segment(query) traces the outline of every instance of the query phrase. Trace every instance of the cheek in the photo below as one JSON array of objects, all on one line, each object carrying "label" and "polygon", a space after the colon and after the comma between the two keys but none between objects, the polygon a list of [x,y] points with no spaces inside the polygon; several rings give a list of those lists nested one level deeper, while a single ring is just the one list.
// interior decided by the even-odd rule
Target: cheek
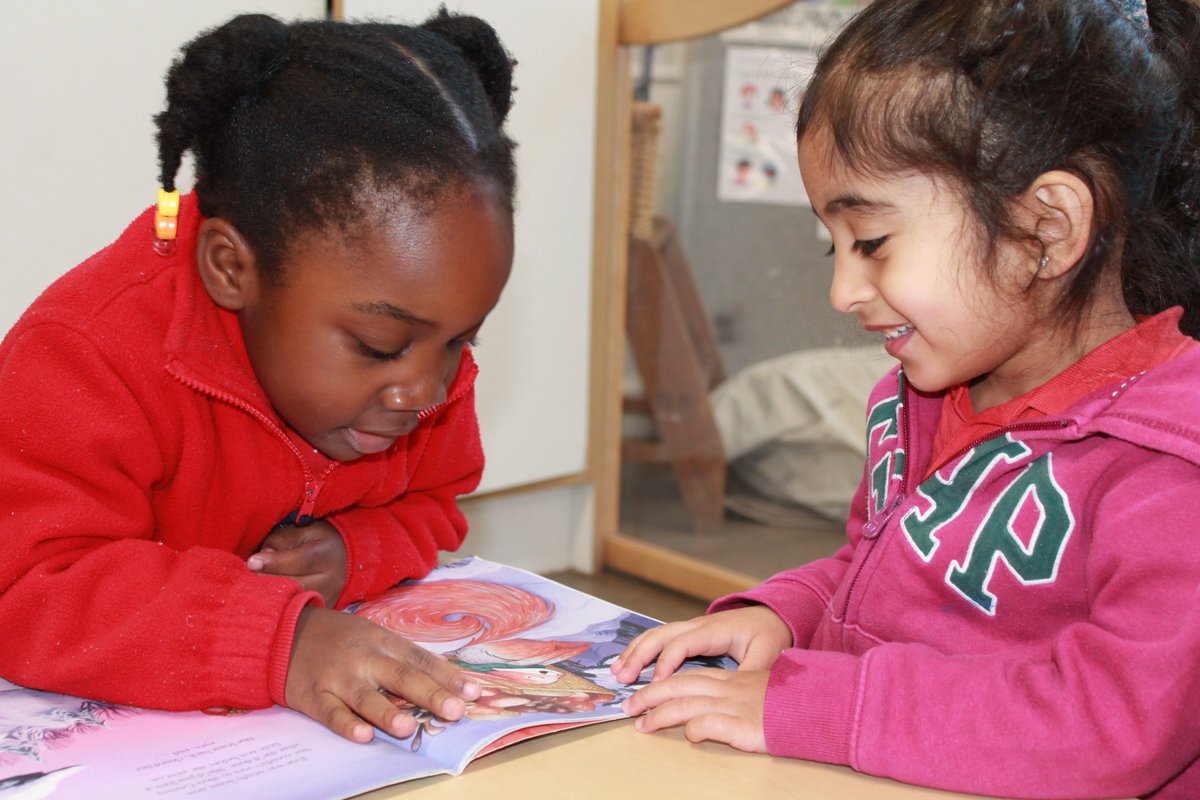
[{"label": "cheek", "polygon": [[904,265],[891,265],[879,273],[877,284],[879,292],[889,307],[906,318],[915,321],[937,307],[939,298],[945,297],[944,288],[939,286],[930,272],[919,267],[915,268],[910,264]]},{"label": "cheek", "polygon": [[363,388],[361,377],[352,366],[352,355],[345,352],[344,346],[328,337],[304,336],[294,330],[289,338],[287,331],[280,331],[280,335],[261,349],[260,358],[264,363],[259,378],[268,397],[279,413],[292,426],[307,432],[317,427],[323,427],[325,421],[339,421],[362,403]]}]

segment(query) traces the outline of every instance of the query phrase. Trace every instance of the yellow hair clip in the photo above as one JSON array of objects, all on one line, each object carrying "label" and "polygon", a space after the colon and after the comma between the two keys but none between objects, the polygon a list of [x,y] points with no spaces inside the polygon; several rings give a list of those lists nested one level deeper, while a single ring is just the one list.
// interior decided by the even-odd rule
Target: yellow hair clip
[{"label": "yellow hair clip", "polygon": [[174,252],[176,247],[175,239],[177,234],[180,196],[178,190],[168,191],[160,187],[154,223],[155,238],[153,245],[155,251],[161,255],[168,256]]}]

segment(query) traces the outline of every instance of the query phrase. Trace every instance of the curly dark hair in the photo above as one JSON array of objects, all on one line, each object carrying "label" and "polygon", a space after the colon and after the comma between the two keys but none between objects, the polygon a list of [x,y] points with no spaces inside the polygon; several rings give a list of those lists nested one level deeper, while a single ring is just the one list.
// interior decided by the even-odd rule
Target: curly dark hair
[{"label": "curly dark hair", "polygon": [[853,169],[875,175],[916,171],[946,179],[972,210],[982,229],[987,264],[994,268],[994,243],[1002,238],[1036,244],[1034,233],[1016,228],[1010,202],[1046,170],[1069,170],[1087,183],[1095,197],[1095,220],[1088,250],[1077,265],[1056,309],[1062,319],[1079,324],[1096,287],[1111,269],[1119,269],[1126,303],[1132,314],[1154,313],[1176,304],[1184,307],[1183,329],[1194,337],[1200,330],[1200,184],[1196,168],[1200,79],[1197,71],[1200,13],[1188,0],[1149,0],[1149,25],[1126,17],[1115,0],[877,0],[856,16],[822,54],[802,103],[797,125],[798,139],[811,129],[826,129],[839,156]]},{"label": "curly dark hair", "polygon": [[167,75],[167,102],[156,120],[162,185],[170,191],[185,150],[195,154],[197,204],[204,215],[230,220],[248,240],[267,279],[279,279],[288,243],[304,230],[354,230],[355,223],[378,212],[366,207],[365,189],[395,190],[422,209],[445,190],[487,184],[511,212],[515,189],[514,144],[502,128],[513,98],[513,62],[490,25],[474,17],[447,14],[445,8],[419,26],[364,22],[301,21],[287,24],[267,15],[241,15],[187,43]]}]

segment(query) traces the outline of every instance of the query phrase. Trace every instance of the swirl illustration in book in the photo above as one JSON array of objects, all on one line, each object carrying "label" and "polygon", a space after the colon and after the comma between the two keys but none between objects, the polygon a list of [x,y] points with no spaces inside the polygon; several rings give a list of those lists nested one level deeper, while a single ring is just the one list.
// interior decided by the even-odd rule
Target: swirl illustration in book
[{"label": "swirl illustration in book", "polygon": [[[531,713],[568,714],[619,703],[622,688],[609,677],[608,664],[620,649],[597,652],[597,642],[612,642],[611,630],[606,636],[591,636],[585,630],[572,640],[527,638],[521,636],[553,618],[555,609],[550,601],[521,587],[477,580],[445,580],[440,582],[404,584],[358,607],[354,612],[416,641],[452,645],[444,655],[483,685],[480,698],[467,704],[465,719],[479,720],[509,718]],[[395,696],[393,702],[413,716],[419,724],[409,746],[418,751],[425,737],[439,734],[452,724]],[[626,642],[645,628],[625,622],[617,638]]]}]

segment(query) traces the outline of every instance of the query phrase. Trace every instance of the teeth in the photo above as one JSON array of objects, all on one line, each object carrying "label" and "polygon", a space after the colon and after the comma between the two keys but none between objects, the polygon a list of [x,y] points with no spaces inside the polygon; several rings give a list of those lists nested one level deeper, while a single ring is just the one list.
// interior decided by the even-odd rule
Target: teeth
[{"label": "teeth", "polygon": [[898,338],[912,331],[914,327],[910,324],[908,324],[889,332],[884,333],[885,338],[889,340]]}]

